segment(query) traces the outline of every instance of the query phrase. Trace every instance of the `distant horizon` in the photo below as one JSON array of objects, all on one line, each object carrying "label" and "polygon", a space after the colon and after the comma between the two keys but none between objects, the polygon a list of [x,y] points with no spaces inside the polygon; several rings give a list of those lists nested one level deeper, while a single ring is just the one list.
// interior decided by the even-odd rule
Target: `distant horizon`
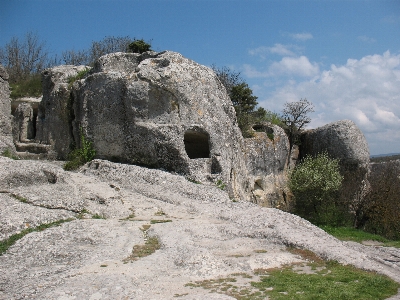
[{"label": "distant horizon", "polygon": [[400,153],[388,153],[386,154],[382,154],[370,155],[371,159],[373,157],[388,157],[393,156],[400,155]]}]

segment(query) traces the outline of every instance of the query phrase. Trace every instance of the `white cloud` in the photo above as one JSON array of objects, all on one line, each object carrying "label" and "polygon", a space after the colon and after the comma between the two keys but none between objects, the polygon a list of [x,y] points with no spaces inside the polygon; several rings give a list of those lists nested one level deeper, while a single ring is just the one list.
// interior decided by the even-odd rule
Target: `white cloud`
[{"label": "white cloud", "polygon": [[400,15],[389,15],[385,17],[382,20],[383,22],[391,24],[396,24],[400,23]]},{"label": "white cloud", "polygon": [[274,62],[270,67],[270,71],[271,75],[280,75],[284,74],[291,75],[295,75],[305,77],[309,77],[317,75],[319,72],[319,66],[315,63],[311,63],[306,56],[301,56],[299,57],[283,57],[280,62]]},{"label": "white cloud", "polygon": [[344,119],[351,119],[357,124],[366,136],[373,154],[396,152],[400,152],[400,54],[392,54],[388,51],[381,55],[372,55],[366,56],[359,60],[349,59],[345,65],[340,66],[332,65],[330,69],[319,72],[317,64],[311,64],[306,57],[297,58],[297,62],[291,58],[286,58],[285,64],[283,60],[275,65],[278,70],[280,66],[286,70],[310,75],[318,72],[317,76],[313,79],[296,83],[287,81],[281,85],[264,101],[259,100],[260,104],[265,108],[276,111],[281,111],[283,104],[288,101],[297,101],[301,98],[306,98],[315,104],[316,108],[311,127],[318,127],[333,121]]},{"label": "white cloud", "polygon": [[248,65],[244,65],[244,73],[247,77],[251,78],[260,77],[293,76],[308,77],[312,77],[319,74],[319,68],[318,64],[314,62],[312,64],[306,56],[301,56],[299,57],[283,57],[279,62],[274,62],[270,65],[266,71],[260,71],[256,70],[253,66]]},{"label": "white cloud", "polygon": [[311,39],[313,39],[313,35],[310,33],[288,33],[288,37],[289,36],[294,39],[300,41],[305,41]]},{"label": "white cloud", "polygon": [[376,41],[376,39],[363,35],[362,36],[358,36],[357,39],[363,42],[370,43],[375,43]]},{"label": "white cloud", "polygon": [[294,56],[295,54],[291,49],[298,49],[298,47],[293,45],[285,45],[277,43],[273,47],[269,47],[263,46],[253,49],[249,50],[249,54],[254,55],[260,56],[261,58],[265,59],[267,55],[271,54],[275,54],[283,56]]}]

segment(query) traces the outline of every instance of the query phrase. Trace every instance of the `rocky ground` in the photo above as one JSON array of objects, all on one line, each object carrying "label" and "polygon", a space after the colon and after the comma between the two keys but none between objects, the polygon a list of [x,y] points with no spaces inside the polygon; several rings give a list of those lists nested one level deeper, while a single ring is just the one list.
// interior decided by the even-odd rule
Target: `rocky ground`
[{"label": "rocky ground", "polygon": [[[94,160],[78,172],[64,172],[58,162],[32,161],[16,161],[0,157],[0,240],[4,240],[24,229],[61,220],[67,220],[61,225],[27,234],[0,256],[0,299],[234,299],[228,296],[210,292],[201,288],[192,288],[186,284],[200,280],[222,278],[234,273],[253,274],[256,269],[267,269],[305,260],[289,251],[288,246],[310,250],[323,258],[333,260],[382,273],[400,282],[400,253],[399,249],[377,247],[339,241],[301,218],[275,209],[263,208],[247,202],[235,202],[216,186],[192,183],[183,177],[158,170]],[[148,256],[137,257],[137,252],[150,241],[155,241],[160,248]],[[246,285],[249,280],[244,277],[236,283]]]}]

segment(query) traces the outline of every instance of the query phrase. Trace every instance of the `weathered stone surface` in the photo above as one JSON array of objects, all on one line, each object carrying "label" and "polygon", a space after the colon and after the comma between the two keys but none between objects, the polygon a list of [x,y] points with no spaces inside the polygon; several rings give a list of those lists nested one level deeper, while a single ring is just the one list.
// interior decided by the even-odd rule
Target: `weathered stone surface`
[{"label": "weathered stone surface", "polygon": [[[249,281],[257,281],[254,270],[261,268],[277,268],[288,264],[305,262],[302,258],[287,251],[287,245],[313,251],[321,257],[384,273],[400,283],[399,249],[369,247],[353,243],[341,242],[299,217],[271,208],[264,208],[248,202],[233,202],[226,193],[214,186],[191,183],[183,177],[158,170],[97,160],[90,162],[80,173],[64,172],[56,163],[27,161],[15,161],[0,157],[0,215],[2,224],[1,239],[26,227],[25,220],[35,226],[42,222],[51,222],[57,218],[63,219],[75,216],[75,220],[38,232],[32,232],[19,240],[0,257],[0,299],[122,299],[175,299],[176,295],[181,299],[232,299],[227,296],[199,288],[191,288],[184,284],[200,280],[223,278],[235,273],[244,273],[254,277],[235,284],[252,290]],[[147,236],[157,236],[161,247],[152,254],[132,261],[128,259],[134,246],[144,244],[143,225],[150,225]],[[105,219],[91,219],[97,208],[103,207],[103,212],[110,212]],[[18,205],[17,198],[11,195],[24,195],[27,201]],[[85,207],[86,213],[82,214],[70,208]],[[58,194],[65,195],[65,202],[60,204],[57,199]],[[95,192],[99,200],[88,199]]]},{"label": "weathered stone surface", "polygon": [[85,134],[93,143],[99,158],[150,166],[184,174],[193,180],[214,182],[220,180],[225,183],[231,196],[242,199],[249,199],[247,171],[242,151],[243,139],[236,122],[235,112],[226,91],[210,68],[198,64],[174,52],[148,52],[143,54],[117,53],[105,55],[99,59],[90,75],[84,80],[77,82],[73,85],[74,113],[74,141],[79,144],[79,128],[83,129]]},{"label": "weathered stone surface", "polygon": [[36,136],[35,138],[38,143],[51,144],[59,159],[65,159],[70,150],[70,147],[73,142],[72,133],[71,121],[73,117],[72,106],[72,99],[70,96],[70,90],[68,80],[87,68],[86,66],[76,66],[64,65],[42,71],[43,97],[39,107],[36,128]]},{"label": "weathered stone surface", "polygon": [[341,199],[347,199],[349,203],[359,202],[363,199],[356,199],[364,194],[364,190],[369,186],[367,176],[368,178],[370,155],[368,145],[364,135],[354,122],[349,120],[343,120],[328,124],[322,127],[315,129],[306,131],[302,134],[301,139],[300,156],[303,157],[306,155],[314,155],[326,151],[330,157],[340,160],[341,172],[344,177],[341,190]]},{"label": "weathered stone surface", "polygon": [[306,154],[315,155],[324,151],[334,158],[340,159],[342,163],[350,165],[350,164],[363,165],[369,162],[370,155],[368,145],[364,135],[354,122],[349,120],[343,120],[331,123],[319,128],[305,131],[301,137],[301,150],[300,154],[303,158]]},{"label": "weathered stone surface", "polygon": [[262,206],[272,207],[284,209],[287,208],[287,190],[286,186],[289,149],[289,141],[283,129],[278,126],[269,123],[253,125],[254,133],[254,137],[245,139],[245,155],[249,172],[250,182],[253,182],[252,191],[253,197],[252,201]]},{"label": "weathered stone surface", "polygon": [[8,75],[4,67],[0,64],[0,155],[4,151],[8,149],[11,153],[15,153],[15,148],[13,142],[12,129],[11,108],[10,89],[9,91]]},{"label": "weathered stone surface", "polygon": [[28,142],[34,138],[35,134],[33,109],[31,105],[27,103],[20,103],[14,113],[13,124],[13,130],[14,142]]},{"label": "weathered stone surface", "polygon": [[[257,133],[256,138],[244,140],[238,128],[234,109],[225,89],[212,70],[188,59],[177,53],[167,51],[159,53],[150,51],[142,54],[124,53],[112,53],[99,58],[94,67],[85,79],[76,81],[72,86],[67,84],[67,79],[86,67],[60,66],[43,72],[44,94],[39,111],[36,139],[39,143],[51,144],[59,158],[66,158],[72,144],[80,146],[82,133],[93,143],[97,157],[113,161],[147,166],[181,174],[192,180],[210,184],[217,182],[226,187],[231,197],[257,202],[262,205],[287,209],[288,200],[285,188],[287,179],[286,166],[293,166],[297,157],[288,157],[288,145],[286,135],[280,128],[273,126],[263,133]],[[359,171],[361,162],[369,155],[364,136],[351,121],[340,121],[312,131],[307,131],[303,136],[304,140],[301,155],[317,153],[325,149],[348,166],[354,166]],[[273,142],[267,137],[268,131],[276,136]]]}]

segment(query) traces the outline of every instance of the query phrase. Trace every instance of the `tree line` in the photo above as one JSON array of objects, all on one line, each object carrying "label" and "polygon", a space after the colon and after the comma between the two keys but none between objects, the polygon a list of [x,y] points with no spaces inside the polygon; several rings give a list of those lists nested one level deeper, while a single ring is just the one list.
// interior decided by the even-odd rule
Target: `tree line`
[{"label": "tree line", "polygon": [[92,41],[88,49],[78,50],[71,49],[62,52],[60,57],[56,56],[51,56],[45,42],[40,39],[36,33],[28,32],[23,39],[14,36],[7,44],[0,48],[0,62],[6,69],[9,75],[9,83],[13,84],[24,81],[38,74],[43,70],[50,67],[63,64],[68,65],[93,65],[96,60],[103,55],[116,52],[126,52],[141,53],[151,50],[151,44],[142,39],[130,38],[129,36],[123,37],[118,37],[110,36],[98,41]]}]

